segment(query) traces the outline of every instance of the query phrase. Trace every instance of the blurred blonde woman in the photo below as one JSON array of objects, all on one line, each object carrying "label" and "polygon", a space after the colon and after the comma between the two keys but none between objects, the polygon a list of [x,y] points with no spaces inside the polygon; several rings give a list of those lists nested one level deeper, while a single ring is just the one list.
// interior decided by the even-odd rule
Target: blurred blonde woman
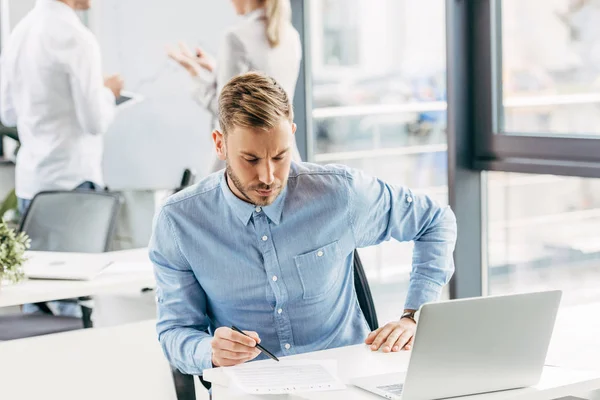
[{"label": "blurred blonde woman", "polygon": [[[290,0],[232,0],[236,13],[243,16],[243,21],[229,29],[220,44],[216,59],[199,47],[192,51],[183,44],[179,44],[179,50],[169,51],[169,56],[176,61],[188,71],[195,83],[193,98],[213,115],[213,127],[217,127],[218,96],[223,86],[233,77],[251,70],[261,71],[276,79],[286,92],[291,102],[293,100],[302,54],[299,34],[291,24],[291,11]],[[297,146],[294,150],[294,161],[301,161]],[[213,170],[221,169],[225,165],[217,161]]]}]

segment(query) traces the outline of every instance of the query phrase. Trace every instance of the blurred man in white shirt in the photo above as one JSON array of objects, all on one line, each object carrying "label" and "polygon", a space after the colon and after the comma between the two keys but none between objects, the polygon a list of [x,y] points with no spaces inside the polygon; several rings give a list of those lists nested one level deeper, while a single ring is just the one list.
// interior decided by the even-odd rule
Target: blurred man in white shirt
[{"label": "blurred man in white shirt", "polygon": [[0,118],[6,126],[17,126],[21,145],[17,158],[16,173],[16,193],[19,200],[19,212],[24,213],[33,197],[39,192],[49,190],[97,189],[104,186],[102,171],[103,137],[115,115],[115,102],[124,84],[118,75],[103,79],[99,44],[91,32],[79,19],[75,11],[89,9],[91,0],[37,0],[36,6],[14,29],[3,52],[0,67]]},{"label": "blurred man in white shirt", "polygon": [[[103,79],[99,44],[91,32],[79,19],[75,11],[89,9],[91,0],[37,0],[36,6],[17,25],[11,35],[0,59],[0,119],[5,126],[17,126],[21,146],[17,155],[16,174],[16,192],[20,214],[24,214],[34,196],[39,192],[50,190],[101,189],[104,185],[102,173],[103,137],[115,115],[116,101],[123,86],[123,80],[117,75]],[[80,316],[80,308],[75,302],[53,302],[48,304],[53,314]],[[39,311],[36,305],[24,305],[24,312]]]}]

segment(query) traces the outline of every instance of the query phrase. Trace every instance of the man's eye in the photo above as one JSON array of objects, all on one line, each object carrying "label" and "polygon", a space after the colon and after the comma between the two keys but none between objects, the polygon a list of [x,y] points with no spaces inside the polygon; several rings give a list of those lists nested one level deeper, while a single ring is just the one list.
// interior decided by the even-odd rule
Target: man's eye
[{"label": "man's eye", "polygon": [[283,157],[274,157],[273,160],[278,161],[284,160],[283,159]]},{"label": "man's eye", "polygon": [[258,162],[258,159],[246,159],[246,161],[252,164],[254,164]]}]

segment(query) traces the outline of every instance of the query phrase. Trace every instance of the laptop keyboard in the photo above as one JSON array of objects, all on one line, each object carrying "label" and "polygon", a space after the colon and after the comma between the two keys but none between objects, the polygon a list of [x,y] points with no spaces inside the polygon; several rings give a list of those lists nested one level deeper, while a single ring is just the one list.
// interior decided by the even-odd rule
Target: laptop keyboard
[{"label": "laptop keyboard", "polygon": [[377,389],[379,389],[383,391],[385,391],[394,395],[399,396],[402,394],[403,390],[404,384],[391,384],[393,385],[388,385],[378,386]]}]

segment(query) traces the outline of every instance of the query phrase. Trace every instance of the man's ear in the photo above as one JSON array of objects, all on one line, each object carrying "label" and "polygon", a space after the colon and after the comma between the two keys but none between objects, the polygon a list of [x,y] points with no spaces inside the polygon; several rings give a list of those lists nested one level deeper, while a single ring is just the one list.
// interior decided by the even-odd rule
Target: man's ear
[{"label": "man's ear", "polygon": [[218,158],[223,161],[227,160],[226,159],[226,148],[224,136],[219,130],[214,130],[212,134],[213,139]]},{"label": "man's ear", "polygon": [[297,127],[298,126],[294,123],[292,123],[292,134],[295,134]]}]

